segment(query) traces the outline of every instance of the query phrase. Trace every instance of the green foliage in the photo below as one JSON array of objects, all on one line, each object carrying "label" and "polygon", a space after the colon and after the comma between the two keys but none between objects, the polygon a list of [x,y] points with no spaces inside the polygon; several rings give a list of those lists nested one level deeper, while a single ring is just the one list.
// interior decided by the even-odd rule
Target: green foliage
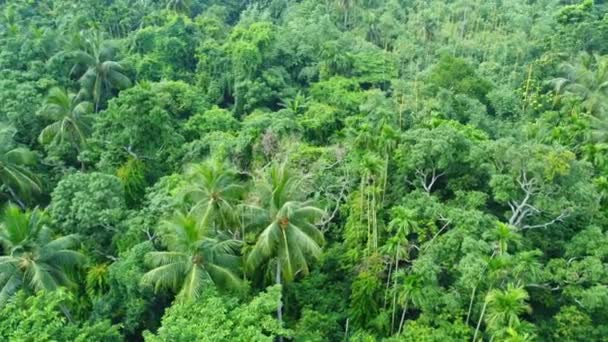
[{"label": "green foliage", "polygon": [[142,284],[147,285],[153,285],[155,291],[162,289],[170,289],[177,292],[177,301],[194,301],[201,295],[202,290],[212,282],[221,287],[229,287],[236,288],[240,286],[240,280],[234,271],[238,266],[239,258],[234,255],[239,245],[238,241],[226,238],[216,232],[205,220],[197,222],[196,217],[189,214],[176,213],[172,219],[162,222],[161,234],[168,251],[149,252],[146,256],[146,263],[153,268],[142,277]]},{"label": "green foliage", "polygon": [[464,94],[475,98],[481,101],[485,101],[486,95],[491,89],[492,86],[490,82],[478,76],[473,68],[463,60],[455,57],[446,55],[440,59],[437,65],[433,67],[429,75],[428,80],[430,84],[430,90],[436,92],[440,89],[447,89],[457,94]]},{"label": "green foliage", "polygon": [[240,124],[232,115],[229,111],[219,108],[216,106],[202,113],[198,113],[189,118],[185,125],[185,128],[189,133],[198,138],[203,138],[207,134],[219,131],[220,132],[234,132],[238,131]]},{"label": "green foliage", "polygon": [[4,255],[0,256],[0,306],[3,306],[16,291],[23,288],[31,292],[44,291],[52,291],[64,285],[71,285],[70,274],[85,262],[85,256],[75,250],[79,244],[79,239],[77,235],[70,235],[54,238],[51,231],[47,225],[47,220],[43,213],[37,210],[30,212],[22,212],[17,206],[9,205],[3,212],[0,224],[0,242]]},{"label": "green foliage", "polygon": [[259,190],[261,195],[259,221],[265,227],[259,235],[255,245],[247,257],[247,263],[252,271],[271,258],[276,266],[276,282],[280,284],[282,280],[291,281],[299,273],[306,275],[309,271],[309,261],[319,258],[324,240],[323,234],[315,225],[318,219],[323,215],[323,211],[309,202],[300,200],[306,196],[302,187],[302,180],[284,165],[274,164],[270,168],[268,174],[259,184]]},{"label": "green foliage", "polygon": [[17,194],[26,197],[34,192],[39,192],[41,188],[39,180],[33,172],[29,168],[36,163],[36,155],[25,147],[16,147],[13,139],[15,132],[11,127],[0,125],[0,184],[4,191],[8,191],[15,201],[19,201]]},{"label": "green foliage", "polygon": [[147,331],[144,335],[146,341],[165,341],[186,340],[209,341],[225,340],[238,341],[274,341],[276,336],[291,336],[291,331],[284,329],[271,315],[281,298],[281,286],[274,286],[245,303],[239,303],[235,298],[222,296],[212,289],[207,289],[199,300],[188,303],[177,303],[170,307],[163,317],[162,324],[155,336]]},{"label": "green foliage", "polygon": [[[354,341],[596,341],[608,336],[608,178],[608,107],[608,6],[605,1],[291,0],[111,0],[0,1],[0,206],[7,208],[0,229],[0,336],[11,341],[153,340]],[[263,290],[271,282],[284,285]]]},{"label": "green foliage", "polygon": [[117,48],[110,41],[106,41],[104,35],[98,31],[90,31],[86,32],[81,32],[81,37],[79,37],[79,46],[73,51],[68,52],[69,56],[73,59],[75,63],[71,71],[72,76],[78,77],[83,95],[91,98],[95,104],[95,108],[98,109],[102,102],[111,96],[111,92],[115,89],[123,89],[129,87],[132,83],[124,73],[124,69],[120,62],[115,60]]},{"label": "green foliage", "polygon": [[91,129],[90,124],[90,114],[93,109],[93,104],[87,101],[84,101],[77,95],[58,88],[52,88],[49,92],[45,105],[41,110],[41,114],[52,122],[41,131],[38,139],[41,144],[45,145],[49,145],[49,149],[67,143],[74,147],[78,153],[86,142]]},{"label": "green foliage", "polygon": [[145,255],[154,250],[150,242],[144,242],[134,246],[126,252],[120,254],[117,260],[107,267],[104,276],[105,285],[100,289],[101,293],[97,294],[91,298],[92,304],[92,316],[97,319],[108,318],[114,321],[121,322],[123,332],[128,336],[138,333],[147,328],[151,328],[152,322],[157,322],[160,318],[161,313],[154,312],[155,307],[162,303],[162,299],[155,301],[150,290],[140,286],[141,278],[148,269],[144,262]]},{"label": "green foliage", "polygon": [[[137,71],[138,78],[144,80],[160,81],[161,79],[170,80],[188,80],[192,78],[192,73],[196,66],[195,54],[196,40],[199,34],[197,28],[192,21],[182,15],[173,15],[166,18],[162,24],[142,28],[134,36],[134,50],[139,53],[130,57],[137,58],[133,62]],[[183,1],[168,1],[167,6],[179,12],[186,11],[189,6]]]},{"label": "green foliage", "polygon": [[178,128],[177,118],[186,115],[190,115],[200,110],[200,103],[194,100],[195,93],[190,92],[191,88],[183,83],[172,82],[170,83],[141,84],[121,93],[119,97],[111,101],[107,109],[99,114],[93,128],[92,142],[89,153],[89,158],[97,162],[100,168],[110,170],[117,168],[133,155],[146,163],[152,180],[165,172],[173,166],[172,161],[175,157],[176,150],[185,141]]},{"label": "green foliage", "polygon": [[49,212],[53,220],[53,224],[63,232],[69,234],[79,234],[84,238],[85,245],[89,250],[106,255],[111,247],[112,237],[119,228],[119,224],[126,214],[125,198],[121,182],[117,177],[100,173],[82,173],[78,172],[64,177],[53,191]]},{"label": "green foliage", "polygon": [[72,341],[79,342],[92,341],[117,342],[122,340],[118,327],[111,324],[108,320],[100,321],[86,321],[80,324],[75,323],[65,316],[66,305],[75,304],[75,298],[64,290],[49,292],[40,292],[35,296],[29,297],[23,292],[19,292],[11,302],[0,310],[0,335],[11,341]]},{"label": "green foliage", "polygon": [[122,184],[127,203],[132,206],[140,203],[144,194],[147,183],[146,174],[146,168],[145,163],[138,159],[132,157],[125,161],[127,162],[116,170],[116,175],[120,180]]}]

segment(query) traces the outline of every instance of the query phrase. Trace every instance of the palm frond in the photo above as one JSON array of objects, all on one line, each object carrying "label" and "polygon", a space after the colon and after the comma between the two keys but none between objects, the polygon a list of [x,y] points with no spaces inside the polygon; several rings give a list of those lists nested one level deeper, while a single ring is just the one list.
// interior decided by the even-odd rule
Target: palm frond
[{"label": "palm frond", "polygon": [[50,273],[50,269],[48,265],[32,261],[27,269],[25,273],[26,276],[29,280],[29,285],[37,291],[42,290],[55,290],[59,285]]},{"label": "palm frond", "polygon": [[46,145],[52,142],[57,136],[61,134],[61,131],[63,127],[63,125],[61,121],[57,121],[47,126],[43,129],[39,135],[38,140],[42,145]]},{"label": "palm frond", "polygon": [[7,281],[2,284],[2,288],[0,291],[0,308],[4,305],[13,294],[21,287],[22,283],[21,278],[16,275],[11,275],[7,280]]},{"label": "palm frond", "polygon": [[186,254],[179,252],[148,252],[145,257],[145,262],[152,267],[156,267],[169,264],[176,263],[181,263],[188,262],[188,257]]},{"label": "palm frond", "polygon": [[286,234],[289,234],[290,241],[297,245],[299,249],[303,250],[307,254],[308,254],[317,260],[320,255],[322,250],[315,240],[301,230],[301,228],[291,223]]},{"label": "palm frond", "polygon": [[157,267],[144,274],[142,278],[142,283],[146,285],[152,285],[156,291],[163,289],[171,289],[175,290],[180,287],[189,268],[182,262],[176,262]]},{"label": "palm frond", "polygon": [[44,256],[41,260],[54,265],[63,269],[67,268],[71,268],[84,265],[86,261],[86,257],[82,254],[76,251],[65,249],[63,250],[55,251]]},{"label": "palm frond", "polygon": [[229,269],[218,265],[212,264],[206,264],[205,267],[210,276],[214,282],[223,288],[227,288],[238,289],[242,287],[243,283],[241,279]]},{"label": "palm frond", "polygon": [[198,298],[201,292],[203,285],[205,276],[204,275],[205,271],[197,267],[192,267],[187,275],[179,292],[177,296],[178,300],[183,301],[188,301],[193,300]]},{"label": "palm frond", "polygon": [[249,269],[253,269],[258,266],[266,260],[271,257],[278,247],[280,235],[279,231],[280,229],[277,224],[273,222],[260,234],[254,247],[251,251],[247,258],[247,265]]}]

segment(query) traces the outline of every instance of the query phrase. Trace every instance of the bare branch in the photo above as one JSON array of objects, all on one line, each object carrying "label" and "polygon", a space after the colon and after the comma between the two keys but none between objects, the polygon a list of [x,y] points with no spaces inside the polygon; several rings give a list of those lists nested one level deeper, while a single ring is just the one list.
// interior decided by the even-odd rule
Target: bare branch
[{"label": "bare branch", "polygon": [[[425,170],[427,171],[423,171],[419,169],[416,170],[415,173],[418,177],[421,184],[423,188],[427,193],[431,192],[432,188],[438,179],[444,175],[445,175],[445,172],[444,172],[437,174],[436,172],[438,171],[434,167],[431,171]],[[430,177],[430,181],[428,178]],[[429,174],[430,171],[430,175]]]},{"label": "bare branch", "polygon": [[113,256],[108,254],[103,253],[98,250],[94,250],[93,252],[114,262],[118,260],[118,257]]},{"label": "bare branch", "polygon": [[524,219],[530,216],[532,212],[538,213],[541,211],[528,203],[538,190],[536,187],[536,178],[528,179],[525,170],[522,170],[519,178],[517,182],[524,194],[524,197],[521,202],[509,201],[508,203],[511,209],[512,213],[511,217],[509,219],[509,224],[513,226],[520,227]]},{"label": "bare branch", "polygon": [[520,229],[522,230],[527,229],[546,228],[558,222],[563,222],[563,220],[569,216],[569,212],[567,211],[563,212],[557,217],[548,222],[542,224],[532,225],[525,225]]}]

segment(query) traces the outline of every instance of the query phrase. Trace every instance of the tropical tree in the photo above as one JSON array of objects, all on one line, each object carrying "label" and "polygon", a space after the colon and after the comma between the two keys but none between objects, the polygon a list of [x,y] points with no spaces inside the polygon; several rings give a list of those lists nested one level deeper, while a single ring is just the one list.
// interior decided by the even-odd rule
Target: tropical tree
[{"label": "tropical tree", "polygon": [[531,311],[531,307],[526,302],[530,297],[523,287],[516,286],[509,284],[505,290],[495,289],[491,290],[486,296],[487,308],[487,312],[485,319],[488,326],[488,330],[493,332],[495,336],[507,333],[509,329],[517,330],[521,323],[520,316],[524,313]]},{"label": "tropical tree", "polygon": [[583,51],[578,57],[575,63],[570,63],[566,62],[561,65],[562,77],[556,78],[550,81],[554,86],[557,93],[563,95],[573,95],[581,98],[583,108],[590,114],[600,117],[606,113],[606,103],[605,99],[608,94],[608,56],[600,56],[596,54],[590,54]]},{"label": "tropical tree", "polygon": [[502,255],[506,254],[510,245],[519,246],[521,243],[522,237],[513,226],[499,222],[498,222],[496,227],[488,232],[486,235],[487,237],[496,243],[498,251],[498,255]]},{"label": "tropical tree", "polygon": [[401,334],[404,326],[405,320],[409,305],[419,308],[425,299],[425,293],[423,292],[424,286],[424,280],[420,274],[412,274],[406,275],[402,271],[397,276],[404,277],[401,286],[397,289],[398,293],[398,300],[403,309],[398,328],[398,334]]},{"label": "tropical tree", "polygon": [[76,94],[71,93],[59,88],[52,88],[47,98],[46,103],[41,112],[41,114],[54,121],[42,130],[39,136],[39,142],[45,145],[54,142],[59,142],[68,141],[79,150],[81,146],[86,143],[86,139],[90,132],[90,127],[88,114],[92,113],[93,107],[91,102],[81,100]]},{"label": "tropical tree", "polygon": [[[318,258],[321,253],[321,246],[324,241],[323,233],[314,225],[323,215],[324,211],[304,199],[306,195],[302,185],[303,179],[288,170],[285,165],[273,164],[269,170],[267,178],[259,184],[261,199],[261,218],[265,223],[265,227],[258,237],[255,245],[247,257],[247,264],[250,270],[253,270],[265,262],[271,261],[276,269],[275,282],[280,285],[284,281],[291,281],[298,273],[308,274],[310,261]],[[277,312],[278,319],[282,322],[282,306],[280,303]]]},{"label": "tropical tree", "polygon": [[0,226],[0,241],[4,255],[0,257],[0,305],[4,304],[11,295],[21,288],[34,292],[42,290],[51,291],[61,286],[70,284],[69,271],[84,263],[85,257],[74,249],[79,246],[79,239],[77,235],[69,235],[53,239],[53,233],[45,224],[44,214],[37,209],[25,212],[13,205],[9,205],[4,211]]},{"label": "tropical tree", "polygon": [[188,181],[182,194],[186,200],[192,203],[191,211],[200,217],[199,225],[212,228],[216,231],[220,229],[227,229],[234,228],[236,207],[244,192],[244,187],[238,183],[236,172],[227,165],[215,160],[210,160],[201,164],[197,164],[192,166],[187,170],[186,174]]},{"label": "tropical tree", "polygon": [[220,287],[238,288],[241,283],[239,278],[233,271],[238,268],[239,258],[236,254],[240,246],[239,241],[224,238],[218,233],[206,226],[200,224],[197,217],[189,213],[176,212],[170,220],[164,220],[161,227],[163,240],[169,250],[150,252],[146,255],[146,263],[154,268],[142,276],[142,283],[146,285],[153,285],[156,291],[163,289],[170,289],[178,292],[177,299],[182,302],[196,299],[201,293],[205,286],[214,283]]},{"label": "tropical tree", "polygon": [[393,234],[385,243],[381,250],[390,256],[389,266],[389,270],[387,278],[386,292],[388,293],[389,287],[389,282],[393,279],[392,314],[392,324],[391,330],[394,330],[395,317],[397,309],[397,293],[396,289],[398,284],[398,277],[395,276],[391,277],[392,274],[398,272],[400,260],[405,260],[409,259],[410,245],[407,236],[419,227],[414,217],[413,211],[402,206],[398,206],[391,209],[393,218],[389,223],[388,227],[388,231]]},{"label": "tropical tree", "polygon": [[9,193],[13,199],[23,207],[24,205],[20,200],[19,195],[27,195],[33,192],[39,192],[40,188],[39,179],[27,168],[36,162],[35,154],[26,148],[18,147],[14,147],[13,137],[16,131],[11,127],[0,124],[0,185],[4,187]]},{"label": "tropical tree", "polygon": [[104,35],[96,31],[92,32],[82,33],[83,36],[80,42],[80,49],[72,53],[76,63],[71,70],[71,74],[77,76],[81,85],[83,94],[92,99],[95,104],[95,110],[97,111],[102,101],[108,96],[110,91],[114,89],[123,89],[129,87],[132,83],[124,73],[124,69],[121,63],[115,60],[117,49],[111,42],[104,40]]}]

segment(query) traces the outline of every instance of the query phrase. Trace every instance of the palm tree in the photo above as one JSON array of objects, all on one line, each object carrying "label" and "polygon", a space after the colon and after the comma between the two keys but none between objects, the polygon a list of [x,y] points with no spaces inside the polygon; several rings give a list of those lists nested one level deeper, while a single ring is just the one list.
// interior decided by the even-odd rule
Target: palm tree
[{"label": "palm tree", "polygon": [[66,92],[65,90],[58,88],[51,89],[47,98],[46,103],[40,113],[54,121],[42,130],[39,136],[39,142],[45,145],[54,142],[62,142],[66,139],[78,149],[86,143],[86,139],[90,131],[89,117],[87,115],[91,113],[93,109],[92,103],[85,101],[81,101],[76,94]]},{"label": "palm tree", "polygon": [[[423,290],[424,286],[424,282],[422,276],[417,274],[411,274],[404,277],[403,283],[400,289],[398,289],[399,293],[399,297],[398,299],[403,308],[398,330],[398,334],[401,334],[404,325],[405,319],[406,314],[408,310],[408,304],[419,308],[422,304],[424,300],[425,296]],[[401,276],[405,273],[401,273],[399,275]]]},{"label": "palm tree", "polygon": [[115,60],[117,49],[109,41],[105,41],[102,33],[94,31],[87,34],[81,33],[80,50],[74,51],[72,54],[76,62],[72,69],[71,74],[78,76],[83,91],[85,95],[92,99],[95,104],[95,111],[97,111],[101,102],[108,94],[112,89],[123,89],[129,87],[132,83],[124,73],[123,66]]},{"label": "palm tree", "polygon": [[606,103],[605,99],[608,94],[608,56],[591,55],[585,52],[580,54],[576,63],[563,63],[561,66],[563,77],[556,78],[550,81],[554,85],[556,93],[561,94],[577,96],[581,98],[583,107],[588,113],[601,118],[606,112]]},{"label": "palm tree", "polygon": [[[236,220],[235,216],[236,210],[236,206],[242,197],[245,189],[242,185],[238,184],[236,172],[227,165],[221,162],[214,160],[209,160],[203,163],[192,166],[186,171],[188,182],[182,195],[185,200],[193,205],[191,211],[200,216],[200,224],[203,226],[209,226],[215,230],[224,229],[232,229]],[[232,236],[237,235],[238,231],[234,231]]]},{"label": "palm tree", "polygon": [[519,246],[521,243],[522,237],[513,226],[500,222],[498,222],[496,228],[488,232],[486,237],[495,242],[497,245],[498,253],[496,254],[500,256],[507,253],[509,245]]},{"label": "palm tree", "polygon": [[[392,209],[392,213],[393,219],[389,222],[388,229],[389,232],[393,233],[393,236],[388,239],[383,249],[385,251],[392,256],[394,256],[389,264],[389,274],[387,278],[387,292],[389,287],[389,283],[391,279],[391,267],[394,259],[394,269],[396,273],[399,269],[399,264],[400,260],[407,260],[409,257],[409,252],[410,248],[407,236],[416,230],[418,226],[413,211],[402,206],[398,206]],[[394,325],[396,312],[397,296],[397,292],[393,290],[392,307],[391,331],[394,331]],[[393,289],[397,288],[397,283],[398,277],[393,277]]]},{"label": "palm tree", "polygon": [[[280,285],[284,281],[291,281],[297,273],[307,274],[309,270],[309,261],[319,258],[321,251],[321,245],[324,241],[323,233],[314,225],[323,215],[324,211],[304,199],[306,195],[302,188],[302,179],[289,171],[285,165],[272,164],[267,179],[260,183],[261,200],[262,208],[260,208],[265,227],[258,237],[255,245],[247,257],[247,264],[251,271],[265,262],[272,261],[276,267],[275,282]],[[277,318],[282,322],[282,303],[277,309]]]},{"label": "palm tree", "polygon": [[508,329],[515,329],[520,326],[520,315],[531,310],[531,307],[526,302],[530,297],[523,287],[517,287],[510,283],[505,290],[494,289],[489,292],[486,297],[487,309],[486,321],[489,330],[495,333],[503,332]]},{"label": "palm tree", "polygon": [[27,167],[34,165],[36,160],[34,153],[25,148],[14,147],[13,138],[15,130],[8,126],[0,124],[0,185],[4,186],[13,198],[20,206],[25,207],[19,198],[18,194],[26,196],[33,192],[40,192],[40,185],[38,179]]},{"label": "palm tree", "polygon": [[171,289],[178,292],[177,297],[178,301],[187,301],[197,299],[205,285],[212,282],[221,287],[239,288],[241,281],[233,271],[237,268],[240,258],[235,255],[241,245],[237,240],[224,239],[206,226],[201,226],[194,215],[177,212],[172,219],[163,221],[164,239],[168,251],[161,251],[151,252],[146,255],[146,262],[153,268],[142,277],[142,284],[153,285],[156,291],[160,289]]},{"label": "palm tree", "polygon": [[51,291],[56,289],[60,286],[70,284],[68,275],[70,270],[84,263],[85,257],[74,249],[79,246],[78,236],[70,235],[53,239],[53,235],[49,228],[44,224],[45,220],[43,213],[36,209],[32,211],[24,212],[14,205],[10,205],[5,209],[0,226],[0,244],[5,255],[0,256],[0,306],[4,304],[8,298],[20,288],[25,288],[31,291],[37,291],[44,290]]}]

